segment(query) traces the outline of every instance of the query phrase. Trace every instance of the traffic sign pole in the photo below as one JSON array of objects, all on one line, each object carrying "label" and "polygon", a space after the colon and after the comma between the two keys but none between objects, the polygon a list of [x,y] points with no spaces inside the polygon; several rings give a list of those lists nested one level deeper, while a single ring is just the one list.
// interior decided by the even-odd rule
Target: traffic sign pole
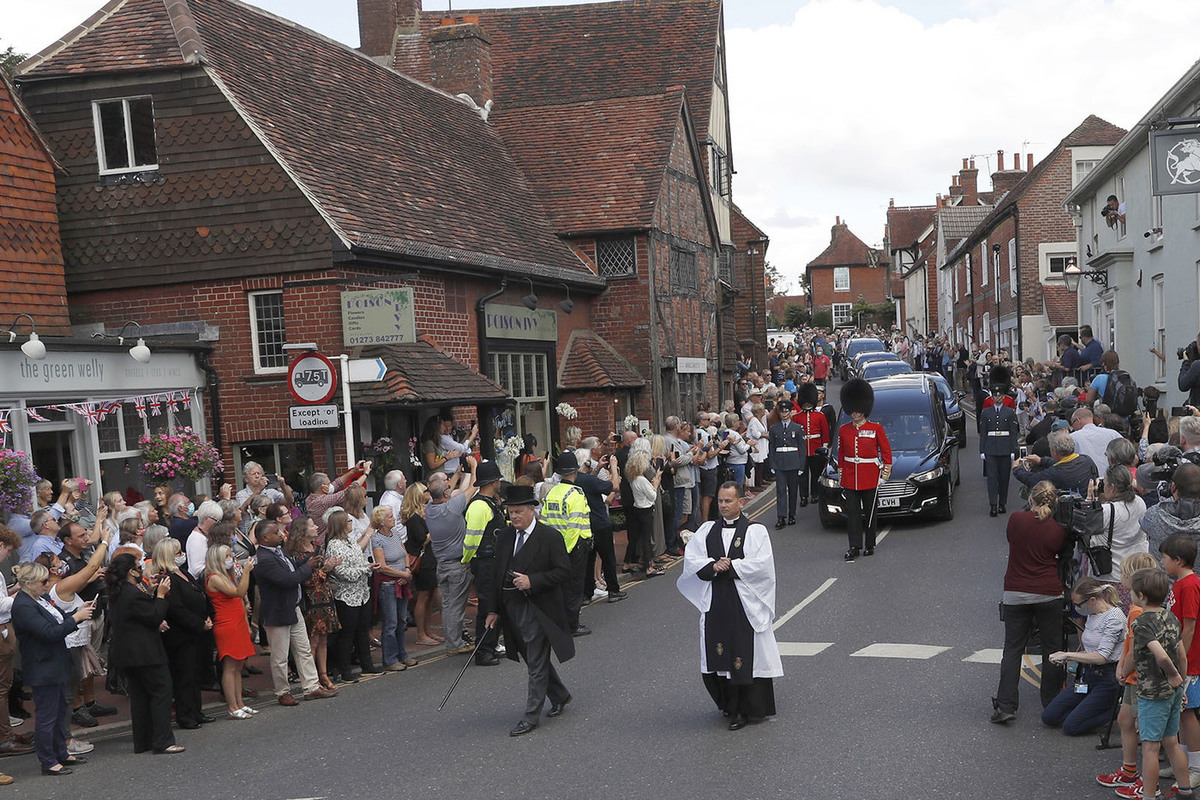
[{"label": "traffic sign pole", "polygon": [[347,468],[353,468],[357,462],[356,458],[352,420],[349,372],[350,357],[346,354],[338,355],[341,365],[341,373],[343,408],[343,426],[345,430],[347,461]]}]

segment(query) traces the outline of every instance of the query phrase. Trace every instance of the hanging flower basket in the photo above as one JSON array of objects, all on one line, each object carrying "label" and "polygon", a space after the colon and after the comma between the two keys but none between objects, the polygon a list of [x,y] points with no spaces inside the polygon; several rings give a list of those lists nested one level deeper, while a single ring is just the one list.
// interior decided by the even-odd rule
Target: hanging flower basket
[{"label": "hanging flower basket", "polygon": [[11,513],[26,510],[31,503],[33,486],[41,479],[34,470],[29,456],[23,451],[5,449],[0,451],[0,514],[5,518]]},{"label": "hanging flower basket", "polygon": [[160,483],[170,485],[181,483],[193,483],[223,469],[219,452],[190,428],[185,427],[170,433],[143,435],[139,440],[142,461],[141,472],[148,483]]}]

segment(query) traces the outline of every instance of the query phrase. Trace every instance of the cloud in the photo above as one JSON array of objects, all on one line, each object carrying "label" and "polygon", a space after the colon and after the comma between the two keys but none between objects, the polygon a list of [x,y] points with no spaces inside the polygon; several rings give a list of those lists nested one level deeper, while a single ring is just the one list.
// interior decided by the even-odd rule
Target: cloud
[{"label": "cloud", "polygon": [[[815,0],[798,9],[789,24],[727,30],[728,66],[736,178],[733,191],[740,207],[772,237],[771,259],[785,274],[796,275],[827,246],[834,215],[840,215],[869,244],[881,238],[889,197],[901,205],[932,204],[967,155],[1029,151],[1040,159],[1092,112],[1127,129],[1191,66],[1195,51],[1193,31],[1200,28],[1200,4],[1190,0],[1160,0],[1152,4],[1127,0],[991,0],[959,5],[964,15],[929,24],[896,5],[872,0]],[[984,189],[995,157],[977,158]]]}]

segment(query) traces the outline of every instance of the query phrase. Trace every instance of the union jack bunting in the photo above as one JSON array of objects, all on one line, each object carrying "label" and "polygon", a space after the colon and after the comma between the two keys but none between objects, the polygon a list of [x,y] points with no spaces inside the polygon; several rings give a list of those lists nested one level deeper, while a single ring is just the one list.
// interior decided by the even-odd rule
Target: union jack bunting
[{"label": "union jack bunting", "polygon": [[186,390],[180,393],[180,402],[183,408],[189,408],[192,400],[192,394],[190,390]]},{"label": "union jack bunting", "polygon": [[162,404],[160,396],[156,395],[151,399],[149,407],[152,416],[159,416],[162,412]]},{"label": "union jack bunting", "polygon": [[6,410],[7,411],[0,411],[0,446],[6,445],[7,437],[8,434],[11,429],[11,425],[8,418],[10,412]]},{"label": "union jack bunting", "polygon": [[147,419],[147,403],[145,397],[136,397],[138,398],[133,398],[134,406],[140,419]]},{"label": "union jack bunting", "polygon": [[107,416],[107,412],[98,404],[92,403],[79,404],[82,408],[80,413],[85,416],[88,424],[94,426],[98,425]]},{"label": "union jack bunting", "polygon": [[176,392],[170,392],[167,396],[167,404],[171,412],[179,412],[179,402]]},{"label": "union jack bunting", "polygon": [[26,407],[26,413],[31,420],[42,422],[49,422],[50,420],[41,415],[35,407]]},{"label": "union jack bunting", "polygon": [[119,412],[123,404],[123,400],[114,400],[106,404],[102,404],[101,407],[105,416]]}]

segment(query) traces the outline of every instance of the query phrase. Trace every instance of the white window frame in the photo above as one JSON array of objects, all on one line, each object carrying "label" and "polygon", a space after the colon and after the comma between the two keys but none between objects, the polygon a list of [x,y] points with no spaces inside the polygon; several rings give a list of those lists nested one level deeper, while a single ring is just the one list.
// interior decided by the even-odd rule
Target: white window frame
[{"label": "white window frame", "polygon": [[1065,279],[1061,273],[1051,273],[1050,268],[1050,258],[1061,258],[1068,259],[1077,257],[1077,246],[1075,242],[1061,242],[1057,243],[1038,243],[1039,277],[1041,283],[1046,284],[1065,285]]},{"label": "white window frame", "polygon": [[[251,292],[247,293],[252,352],[253,367],[256,374],[282,374],[288,372],[288,366],[276,367],[263,366],[261,362],[259,344],[259,331],[257,325],[256,302],[257,297],[268,295],[283,295],[282,289],[272,289]],[[286,314],[285,316],[285,331],[286,329]]]},{"label": "white window frame", "polygon": [[[129,104],[131,100],[149,99],[151,106],[151,119],[154,120],[153,98],[149,95],[138,95],[133,97],[113,98],[93,101],[92,105],[98,164],[100,175],[111,175],[150,171],[159,169],[157,145],[157,138],[155,134],[155,163],[146,165],[134,165],[134,146],[132,125]],[[113,168],[106,167],[108,159],[105,149],[100,110],[100,106],[120,102],[122,106],[128,160],[129,166]],[[152,133],[156,133],[152,126]]]},{"label": "white window frame", "polygon": [[1010,296],[1015,298],[1018,294],[1018,289],[1019,277],[1017,260],[1016,241],[1015,237],[1008,240],[1008,264],[1009,276]]},{"label": "white window frame", "polygon": [[[1125,177],[1122,172],[1116,176],[1115,183],[1116,191],[1114,192],[1117,196],[1119,205],[1124,204],[1126,208],[1126,216],[1127,218],[1129,208],[1125,198]],[[1119,220],[1116,227],[1118,240],[1122,240],[1126,238],[1127,232],[1127,220]]]},{"label": "white window frame", "polygon": [[1151,235],[1147,238],[1151,246],[1155,245],[1161,242],[1163,238],[1163,199],[1161,195],[1151,195]]},{"label": "white window frame", "polygon": [[981,263],[983,267],[981,270],[981,286],[987,286],[989,281],[988,269],[987,266],[990,261],[988,254],[988,244],[986,238],[980,244]]},{"label": "white window frame", "polygon": [[1074,162],[1074,179],[1073,186],[1078,185],[1085,176],[1099,163],[1099,159],[1081,159]]},{"label": "white window frame", "polygon": [[834,267],[833,276],[833,288],[834,292],[851,292],[851,276],[849,267]]},{"label": "white window frame", "polygon": [[[1163,273],[1152,277],[1152,285],[1153,335],[1153,346],[1161,355],[1166,353],[1165,281]],[[1161,358],[1155,356],[1152,360],[1154,365],[1154,376],[1156,381],[1164,380],[1166,376],[1166,362]]]},{"label": "white window frame", "polygon": [[997,305],[997,311],[999,314],[999,305],[1001,297],[1000,262],[1000,252],[992,252],[991,262],[993,271],[994,300]]},{"label": "white window frame", "polygon": [[963,257],[965,283],[964,294],[967,296],[972,296],[974,288],[972,254],[969,252],[964,254],[964,259]]},{"label": "white window frame", "polygon": [[852,320],[851,311],[853,307],[853,303],[833,303],[831,306],[831,317],[833,326],[836,327],[843,321],[848,322]]},{"label": "white window frame", "polygon": [[981,323],[982,332],[981,334],[983,343],[984,343],[990,346],[992,341],[991,332],[990,312],[985,311],[982,316]]},{"label": "white window frame", "polygon": [[960,299],[960,286],[958,265],[954,265],[952,269],[953,292],[954,300],[957,301]]}]

